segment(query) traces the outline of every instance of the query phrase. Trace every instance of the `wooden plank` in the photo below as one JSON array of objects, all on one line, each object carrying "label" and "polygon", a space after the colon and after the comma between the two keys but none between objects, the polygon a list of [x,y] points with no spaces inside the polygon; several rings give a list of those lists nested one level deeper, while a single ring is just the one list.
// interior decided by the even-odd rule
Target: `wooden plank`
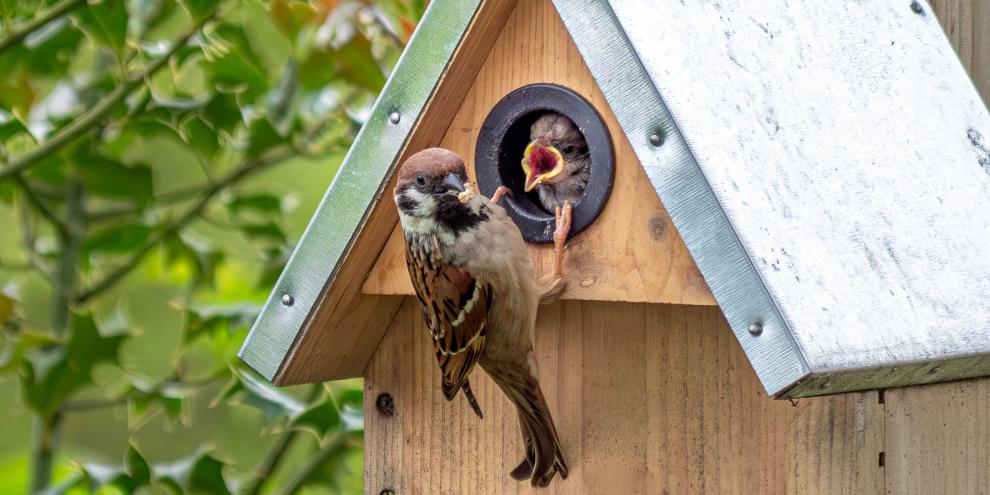
[{"label": "wooden plank", "polygon": [[[278,386],[361,376],[399,305],[401,298],[366,295],[359,289],[397,222],[397,215],[392,201],[387,198],[377,203],[360,230],[358,237],[342,259],[340,270],[323,291],[323,298],[302,328],[292,349],[273,380]],[[487,0],[482,5],[454,55],[449,68],[420,118],[399,161],[418,150],[439,144],[477,72],[513,8],[517,0]],[[392,179],[384,190],[389,191],[395,186]]]},{"label": "wooden plank", "polygon": [[981,94],[985,103],[990,101],[990,3],[985,0],[932,0],[932,5],[943,28]]},{"label": "wooden plank", "polygon": [[[366,419],[366,493],[376,494],[389,487],[399,494],[614,493],[772,493],[875,494],[883,490],[883,471],[877,460],[883,445],[883,410],[875,391],[791,402],[769,400],[719,310],[713,307],[565,301],[544,309],[538,319],[537,354],[544,391],[553,411],[571,472],[569,480],[555,480],[550,489],[538,492],[507,477],[522,451],[513,408],[480,369],[472,375],[472,383],[486,417],[478,420],[461,397],[448,404],[439,393],[439,377],[430,342],[413,298],[407,298],[365,375]],[[393,395],[396,415],[387,418],[375,410],[375,399],[384,392]]]},{"label": "wooden plank", "polygon": [[[541,0],[520,3],[492,49],[440,145],[458,153],[468,162],[469,174],[473,176],[473,159],[479,130],[490,109],[505,95],[518,87],[533,83],[556,83],[572,89],[590,101],[603,117],[613,138],[617,162],[613,194],[601,215],[591,227],[570,242],[567,261],[570,280],[564,299],[715,305],[715,301],[645,174],[630,145],[550,2]],[[369,294],[412,295],[412,289],[405,266],[400,228],[396,227],[364,285],[363,291]],[[538,266],[548,272],[552,264],[552,245],[531,245]]]},{"label": "wooden plank", "polygon": [[886,493],[935,495],[944,494],[990,494],[990,384],[990,380],[983,379],[886,391]]}]

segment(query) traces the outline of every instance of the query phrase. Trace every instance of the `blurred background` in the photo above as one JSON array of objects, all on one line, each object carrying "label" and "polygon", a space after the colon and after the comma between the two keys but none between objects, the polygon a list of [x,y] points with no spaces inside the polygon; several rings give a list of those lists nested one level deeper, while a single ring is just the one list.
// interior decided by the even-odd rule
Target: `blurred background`
[{"label": "blurred background", "polygon": [[0,395],[0,493],[360,493],[363,487],[361,381],[275,389],[238,363],[236,351],[423,12],[426,0],[182,0],[0,0]]}]

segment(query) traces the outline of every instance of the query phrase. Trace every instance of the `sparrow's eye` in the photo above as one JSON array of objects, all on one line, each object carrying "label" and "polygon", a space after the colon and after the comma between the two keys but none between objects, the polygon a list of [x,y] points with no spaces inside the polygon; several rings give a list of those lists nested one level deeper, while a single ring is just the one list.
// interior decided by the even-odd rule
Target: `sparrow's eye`
[{"label": "sparrow's eye", "polygon": [[417,173],[415,179],[416,183],[420,186],[424,186],[426,183],[426,177],[421,173]]},{"label": "sparrow's eye", "polygon": [[574,152],[575,148],[573,145],[569,144],[565,144],[561,146],[561,151],[565,154],[570,154]]}]

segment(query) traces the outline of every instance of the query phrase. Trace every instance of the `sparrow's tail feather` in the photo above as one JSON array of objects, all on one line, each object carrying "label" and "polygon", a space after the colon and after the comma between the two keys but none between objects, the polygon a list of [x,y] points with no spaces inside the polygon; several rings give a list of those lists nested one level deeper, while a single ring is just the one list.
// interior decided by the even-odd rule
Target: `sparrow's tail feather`
[{"label": "sparrow's tail feather", "polygon": [[451,401],[456,397],[458,390],[463,390],[466,399],[474,412],[479,418],[484,419],[483,414],[470,386],[469,380],[465,379],[459,388],[456,384],[448,383],[444,378],[441,383],[442,387],[442,392],[446,400]]},{"label": "sparrow's tail feather", "polygon": [[479,418],[480,419],[484,419],[482,411],[470,387],[469,380],[464,380],[462,387],[463,392],[465,397],[469,403],[472,409]]},{"label": "sparrow's tail feather", "polygon": [[509,475],[516,479],[530,479],[533,486],[546,487],[559,471],[563,479],[567,477],[568,469],[563,457],[555,427],[548,407],[536,379],[521,370],[520,374],[511,372],[506,375],[489,373],[502,390],[516,406],[519,416],[526,451],[523,461]]}]

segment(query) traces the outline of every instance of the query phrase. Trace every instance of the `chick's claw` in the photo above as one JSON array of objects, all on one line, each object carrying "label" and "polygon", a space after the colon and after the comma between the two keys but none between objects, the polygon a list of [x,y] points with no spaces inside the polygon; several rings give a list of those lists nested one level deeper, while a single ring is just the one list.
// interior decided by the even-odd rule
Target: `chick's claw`
[{"label": "chick's claw", "polygon": [[511,195],[511,190],[505,186],[499,186],[494,193],[491,198],[491,202],[495,203],[497,204],[503,195],[507,194]]}]

